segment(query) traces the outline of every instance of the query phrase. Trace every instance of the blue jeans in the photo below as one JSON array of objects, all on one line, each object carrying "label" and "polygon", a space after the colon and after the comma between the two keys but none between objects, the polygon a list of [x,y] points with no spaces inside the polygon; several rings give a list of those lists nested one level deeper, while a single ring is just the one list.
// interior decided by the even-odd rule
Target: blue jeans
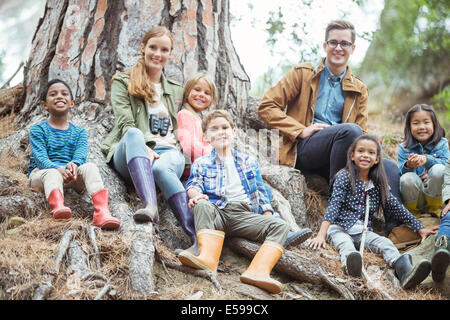
[{"label": "blue jeans", "polygon": [[450,237],[450,210],[445,216],[441,218],[440,225],[438,232],[437,237],[444,235]]},{"label": "blue jeans", "polygon": [[[162,192],[165,199],[169,199],[174,194],[180,192],[185,191],[184,187],[180,180],[185,164],[185,159],[182,153],[174,147],[168,146],[156,146],[153,150],[161,157],[153,161],[152,167],[155,183]],[[128,170],[128,164],[131,159],[138,156],[148,158],[148,154],[143,133],[138,128],[130,128],[120,141],[115,150],[112,162],[114,168],[126,182],[132,184],[132,180]]]}]

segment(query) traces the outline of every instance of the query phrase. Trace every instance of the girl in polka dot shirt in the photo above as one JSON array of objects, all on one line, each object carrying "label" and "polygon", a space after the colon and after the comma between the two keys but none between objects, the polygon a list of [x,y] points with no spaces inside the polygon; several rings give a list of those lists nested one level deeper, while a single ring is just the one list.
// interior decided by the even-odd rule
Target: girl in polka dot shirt
[{"label": "girl in polka dot shirt", "polygon": [[369,135],[364,135],[357,138],[348,149],[346,167],[336,174],[332,192],[324,218],[317,236],[311,240],[309,247],[313,249],[325,248],[326,237],[333,247],[339,251],[343,271],[352,276],[361,276],[362,264],[362,257],[356,249],[360,247],[366,209],[366,197],[369,196],[369,218],[364,247],[373,252],[381,254],[390,267],[394,267],[397,276],[405,289],[413,288],[427,277],[431,269],[430,263],[425,258],[413,267],[410,254],[401,255],[391,240],[375,233],[371,226],[371,219],[381,206],[386,215],[392,215],[397,219],[408,225],[424,239],[429,235],[435,232],[424,227],[390,192],[385,171],[381,159],[381,146],[376,137]]}]

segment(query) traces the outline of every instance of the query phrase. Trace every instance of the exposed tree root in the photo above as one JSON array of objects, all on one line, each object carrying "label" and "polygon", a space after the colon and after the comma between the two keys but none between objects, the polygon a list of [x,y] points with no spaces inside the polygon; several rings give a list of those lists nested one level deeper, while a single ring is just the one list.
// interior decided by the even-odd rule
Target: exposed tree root
[{"label": "exposed tree root", "polygon": [[114,295],[116,290],[109,284],[106,276],[99,272],[95,272],[91,271],[88,257],[79,241],[76,239],[80,232],[87,232],[95,253],[93,257],[95,267],[98,271],[101,266],[100,258],[98,254],[98,249],[96,242],[95,233],[93,227],[88,226],[84,226],[76,231],[72,229],[67,230],[61,238],[58,249],[54,259],[54,266],[51,272],[35,291],[33,300],[44,300],[48,298],[53,288],[53,282],[60,272],[64,258],[66,256],[67,268],[67,272],[71,274],[66,281],[66,286],[73,289],[68,294],[74,294],[80,292],[83,286],[87,288],[102,288],[94,299],[99,300],[107,294]]},{"label": "exposed tree root", "polygon": [[305,290],[294,284],[292,284],[291,287],[298,293],[304,297],[308,300],[318,300],[314,296]]},{"label": "exposed tree root", "polygon": [[74,234],[73,230],[67,230],[62,237],[60,242],[59,247],[54,259],[54,267],[51,275],[48,275],[46,281],[40,284],[34,293],[33,300],[43,300],[47,299],[53,288],[52,282],[59,272],[60,271],[61,263],[66,253],[73,238]]},{"label": "exposed tree root", "polygon": [[219,292],[220,295],[224,292],[215,274],[208,270],[199,270],[191,268],[175,262],[167,258],[160,254],[156,255],[157,260],[161,262],[164,267],[169,267],[176,270],[199,277],[204,278],[211,281],[214,286]]},{"label": "exposed tree root", "polygon": [[378,291],[383,297],[385,299],[390,300],[394,300],[390,294],[380,286],[378,285],[371,279],[363,265],[362,270],[362,276],[367,285],[367,286],[369,289]]}]

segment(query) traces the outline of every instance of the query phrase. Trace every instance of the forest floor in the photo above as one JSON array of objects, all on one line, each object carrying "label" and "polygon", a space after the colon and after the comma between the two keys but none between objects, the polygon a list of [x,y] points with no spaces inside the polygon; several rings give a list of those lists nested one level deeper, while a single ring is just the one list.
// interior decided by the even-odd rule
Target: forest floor
[{"label": "forest floor", "polygon": [[[157,234],[155,236],[156,258],[153,271],[156,292],[144,298],[133,293],[130,287],[128,272],[128,256],[130,245],[128,239],[116,231],[100,231],[96,235],[101,261],[101,268],[97,271],[105,276],[108,284],[114,288],[114,292],[101,298],[126,300],[133,299],[173,300],[194,299],[242,300],[253,299],[280,300],[294,300],[316,299],[321,300],[342,299],[336,292],[323,285],[301,282],[275,271],[271,275],[286,285],[281,294],[273,295],[254,287],[241,283],[238,278],[247,268],[250,260],[237,255],[225,244],[218,270],[217,279],[223,289],[219,291],[209,280],[171,268],[161,261],[172,261],[177,264],[177,259],[172,249],[166,247]],[[11,226],[8,219],[0,222],[0,300],[25,300],[32,299],[36,287],[45,280],[45,276],[51,274],[61,235],[68,229],[81,229],[91,224],[90,220],[75,216],[69,221],[56,221],[49,216],[47,212],[42,211],[28,217],[19,226]],[[292,250],[313,258],[328,272],[338,277],[343,283],[351,281],[356,300],[382,299],[382,297],[369,290],[363,280],[349,277],[342,272],[337,252],[329,246],[320,252],[313,252],[304,244]],[[85,279],[81,279],[69,270],[65,270],[55,276],[49,299],[54,300],[69,299],[95,299],[100,289],[94,285],[90,286],[85,285]],[[402,124],[390,122],[377,116],[370,116],[369,132],[379,137],[387,154],[396,160],[396,148],[402,137]],[[17,182],[17,189],[24,195],[31,194],[26,176],[20,162],[13,154],[0,155],[0,174],[12,178]],[[384,285],[394,299],[440,300],[450,298],[442,295],[439,288],[420,286],[413,290],[407,291],[391,288],[389,283]],[[313,217],[311,227],[316,234],[326,207],[326,198],[315,191],[308,189],[306,201],[308,211]],[[364,256],[365,267],[376,266],[379,272],[384,272],[389,268],[381,257],[368,251]],[[0,119],[1,136],[7,136],[15,130],[8,125],[11,119]],[[78,240],[88,256],[92,255],[88,239],[78,235]],[[1,197],[7,190],[0,190]]]}]

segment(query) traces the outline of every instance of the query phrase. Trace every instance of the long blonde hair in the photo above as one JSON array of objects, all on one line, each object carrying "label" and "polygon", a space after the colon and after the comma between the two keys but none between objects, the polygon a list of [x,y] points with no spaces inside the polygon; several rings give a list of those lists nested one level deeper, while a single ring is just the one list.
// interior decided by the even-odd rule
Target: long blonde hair
[{"label": "long blonde hair", "polygon": [[138,61],[132,69],[130,73],[130,81],[128,86],[128,90],[129,94],[136,97],[147,101],[151,103],[156,103],[155,97],[157,94],[153,84],[151,82],[147,73],[144,60],[144,53],[143,49],[147,43],[149,39],[156,37],[160,37],[165,35],[169,37],[171,41],[171,52],[173,49],[173,45],[174,41],[173,37],[171,33],[166,27],[162,26],[157,26],[152,28],[146,33],[141,42],[141,53],[142,57]]},{"label": "long blonde hair", "polygon": [[204,79],[207,83],[209,86],[211,90],[211,102],[210,107],[215,105],[217,102],[217,89],[214,83],[208,74],[204,71],[200,71],[192,77],[188,79],[185,83],[184,88],[182,105],[188,104],[188,98],[191,91],[200,79]]}]

